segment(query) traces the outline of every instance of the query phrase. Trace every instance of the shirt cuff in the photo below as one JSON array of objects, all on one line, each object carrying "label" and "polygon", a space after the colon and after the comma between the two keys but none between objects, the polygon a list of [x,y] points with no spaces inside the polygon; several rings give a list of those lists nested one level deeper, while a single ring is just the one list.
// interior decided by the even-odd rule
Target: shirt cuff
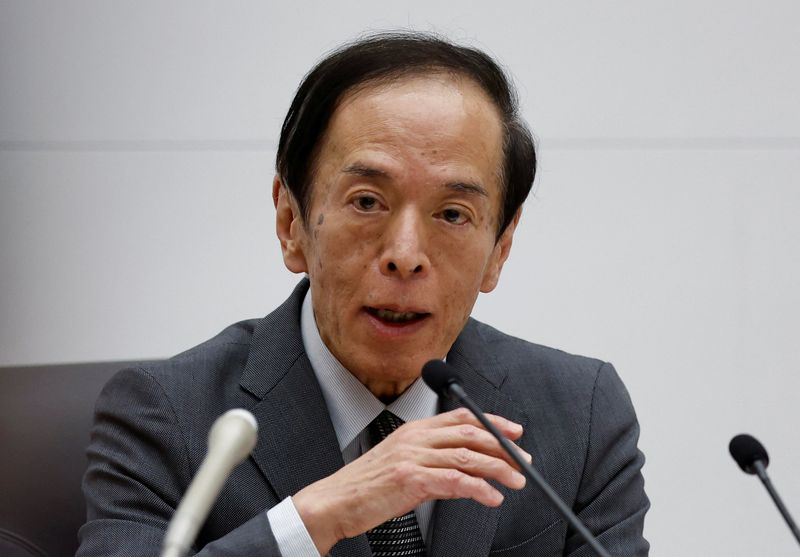
[{"label": "shirt cuff", "polygon": [[272,531],[282,556],[287,557],[321,557],[315,545],[292,501],[292,497],[288,497],[267,511],[267,517]]}]

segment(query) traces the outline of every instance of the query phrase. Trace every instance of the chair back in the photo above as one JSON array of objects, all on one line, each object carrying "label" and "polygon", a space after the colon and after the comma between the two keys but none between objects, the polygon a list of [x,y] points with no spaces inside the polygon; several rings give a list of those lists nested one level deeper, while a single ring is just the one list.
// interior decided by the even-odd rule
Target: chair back
[{"label": "chair back", "polygon": [[85,504],[81,489],[81,480],[88,463],[85,452],[88,443],[95,402],[103,386],[116,371],[131,364],[127,362],[104,362],[98,363],[0,368],[0,554],[4,557],[50,557],[73,556],[77,549],[77,531],[86,519]]}]

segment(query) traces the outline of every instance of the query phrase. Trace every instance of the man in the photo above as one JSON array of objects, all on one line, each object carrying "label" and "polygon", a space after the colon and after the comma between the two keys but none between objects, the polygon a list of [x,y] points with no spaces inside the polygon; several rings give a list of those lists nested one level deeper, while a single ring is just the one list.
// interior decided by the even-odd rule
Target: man
[{"label": "man", "polygon": [[302,82],[283,125],[273,187],[277,233],[288,270],[307,275],[284,305],[265,318],[236,324],[206,343],[165,362],[119,373],[99,398],[84,486],[89,519],[80,532],[80,555],[156,555],[170,517],[204,455],[207,430],[215,418],[231,407],[249,408],[260,424],[259,440],[251,458],[233,472],[196,543],[197,555],[538,555],[589,555],[588,550],[534,486],[526,487],[524,478],[472,415],[435,396],[418,377],[425,361],[445,358],[503,434],[515,443],[614,555],[647,555],[648,545],[641,533],[648,502],[644,495],[636,418],[623,385],[609,364],[552,350],[509,337],[468,317],[479,292],[493,291],[509,253],[521,206],[530,189],[536,165],[533,144],[503,72],[485,54],[421,34],[378,35],[347,46],[323,60]]}]

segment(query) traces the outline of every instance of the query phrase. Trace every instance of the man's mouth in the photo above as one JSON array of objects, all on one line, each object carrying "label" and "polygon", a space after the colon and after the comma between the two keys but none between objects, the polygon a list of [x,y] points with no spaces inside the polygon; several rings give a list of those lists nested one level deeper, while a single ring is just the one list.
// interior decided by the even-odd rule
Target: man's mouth
[{"label": "man's mouth", "polygon": [[367,307],[366,311],[372,315],[385,322],[395,324],[405,324],[418,321],[430,315],[430,313],[420,312],[408,312],[396,311],[380,308]]}]

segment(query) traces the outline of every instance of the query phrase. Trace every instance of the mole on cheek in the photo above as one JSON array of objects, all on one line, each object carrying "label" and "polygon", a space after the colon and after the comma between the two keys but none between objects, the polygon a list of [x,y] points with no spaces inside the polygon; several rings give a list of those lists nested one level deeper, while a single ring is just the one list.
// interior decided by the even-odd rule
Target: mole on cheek
[{"label": "mole on cheek", "polygon": [[325,214],[321,213],[320,214],[317,221],[317,225],[322,225],[324,221],[324,215]]}]

